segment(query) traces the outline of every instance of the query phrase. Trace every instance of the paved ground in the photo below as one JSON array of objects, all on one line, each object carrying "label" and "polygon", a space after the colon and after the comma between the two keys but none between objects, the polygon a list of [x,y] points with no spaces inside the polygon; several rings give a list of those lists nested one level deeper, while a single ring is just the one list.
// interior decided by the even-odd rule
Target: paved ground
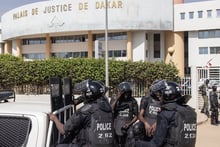
[{"label": "paved ground", "polygon": [[217,126],[211,125],[210,123],[210,119],[209,119],[203,114],[199,112],[197,112],[197,118],[198,122],[197,131],[197,136],[196,147],[220,147],[220,124]]}]

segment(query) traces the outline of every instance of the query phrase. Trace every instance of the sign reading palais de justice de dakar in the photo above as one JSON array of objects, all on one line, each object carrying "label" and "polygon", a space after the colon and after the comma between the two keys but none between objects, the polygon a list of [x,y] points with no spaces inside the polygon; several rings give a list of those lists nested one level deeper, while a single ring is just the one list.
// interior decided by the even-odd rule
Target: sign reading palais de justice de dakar
[{"label": "sign reading palais de justice de dakar", "polygon": [[[70,12],[74,10],[72,9],[76,9],[78,11],[86,11],[89,9],[89,5],[88,2],[79,2],[78,4],[73,6],[73,4],[71,3],[63,3],[55,5],[52,5],[44,6],[43,9],[40,9],[37,7],[31,9],[31,12],[30,12],[27,10],[19,10],[19,11],[14,13],[13,15],[13,19],[15,20],[24,17],[32,16],[42,14],[59,13]],[[114,1],[108,1],[107,6],[108,9],[111,9],[122,8],[122,0],[117,0],[119,1],[112,0]],[[105,1],[96,1],[93,7],[95,8],[93,9],[105,9],[106,7]]]},{"label": "sign reading palais de justice de dakar", "polygon": [[24,5],[7,12],[2,17],[2,38],[7,39],[12,38],[17,36],[39,34],[50,32],[78,31],[97,30],[105,30],[105,26],[106,6],[108,9],[108,29],[132,29],[136,30],[140,29],[159,30],[173,30],[173,4],[172,0],[108,0],[107,5],[105,0],[51,0]]}]

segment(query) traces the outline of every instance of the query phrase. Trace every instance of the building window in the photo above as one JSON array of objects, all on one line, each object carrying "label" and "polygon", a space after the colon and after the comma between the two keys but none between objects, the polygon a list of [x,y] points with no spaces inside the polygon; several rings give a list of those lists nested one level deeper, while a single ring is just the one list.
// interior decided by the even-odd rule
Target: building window
[{"label": "building window", "polygon": [[220,17],[220,9],[216,9],[216,16],[219,17]]},{"label": "building window", "polygon": [[213,30],[210,30],[209,33],[208,37],[211,38],[215,38],[215,32],[217,31]]},{"label": "building window", "polygon": [[189,19],[193,19],[194,17],[194,12],[189,12]]},{"label": "building window", "polygon": [[220,54],[220,47],[210,47],[210,54]]},{"label": "building window", "polygon": [[111,50],[107,53],[109,53],[109,57],[113,58],[116,57],[126,57],[127,53],[126,50]]},{"label": "building window", "polygon": [[198,33],[198,37],[201,38],[208,38],[208,31],[199,31]]},{"label": "building window", "polygon": [[46,38],[33,38],[31,39],[23,39],[22,41],[22,45],[28,45],[41,44],[45,44],[46,40]]},{"label": "building window", "polygon": [[37,60],[41,60],[46,59],[45,54],[43,53],[32,53],[28,54],[22,54],[23,59]]},{"label": "building window", "polygon": [[211,18],[212,16],[212,10],[207,10],[207,18]]},{"label": "building window", "polygon": [[216,33],[215,31],[216,38],[220,38],[220,30],[216,30]]},{"label": "building window", "polygon": [[185,13],[183,12],[181,13],[180,14],[180,19],[183,20],[185,19]]},{"label": "building window", "polygon": [[160,34],[154,34],[154,58],[160,58],[161,55],[159,54],[161,54],[160,49],[161,48],[160,43]]},{"label": "building window", "polygon": [[198,18],[202,18],[203,16],[203,11],[198,11]]},{"label": "building window", "polygon": [[148,34],[146,32],[145,36],[145,40],[148,40]]},{"label": "building window", "polygon": [[[108,40],[127,40],[127,36],[125,32],[118,32],[116,33],[109,33],[108,36]],[[102,41],[106,40],[105,39],[105,34],[97,34],[93,35],[93,41],[97,40]]]},{"label": "building window", "polygon": [[220,30],[207,30],[203,31],[199,31],[198,34],[198,38],[202,39],[207,38],[220,38]]},{"label": "building window", "polygon": [[208,54],[208,47],[199,47],[199,54]]},{"label": "building window", "polygon": [[76,35],[72,36],[65,36],[51,37],[52,44],[53,42],[54,44],[57,43],[67,43],[82,42],[88,42],[88,35]]},{"label": "building window", "polygon": [[127,40],[127,36],[125,32],[121,32],[117,33],[109,33],[108,37],[110,41],[111,40]]},{"label": "building window", "polygon": [[52,53],[52,57],[61,58],[87,58],[88,56],[88,52],[81,51],[83,52],[66,52]]}]

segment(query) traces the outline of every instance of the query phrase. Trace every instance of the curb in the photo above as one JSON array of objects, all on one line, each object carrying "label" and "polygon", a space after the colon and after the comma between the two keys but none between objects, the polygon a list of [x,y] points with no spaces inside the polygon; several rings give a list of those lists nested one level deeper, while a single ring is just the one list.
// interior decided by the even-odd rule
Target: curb
[{"label": "curb", "polygon": [[[201,114],[199,115],[203,115],[204,119],[200,121],[197,122],[197,125],[199,125],[203,124],[208,121],[209,118],[205,115]],[[199,111],[199,113],[200,113],[200,112]],[[197,118],[198,120],[198,117]]]},{"label": "curb", "polygon": [[206,120],[199,122],[197,122],[197,125],[200,125],[208,121],[208,117]]}]

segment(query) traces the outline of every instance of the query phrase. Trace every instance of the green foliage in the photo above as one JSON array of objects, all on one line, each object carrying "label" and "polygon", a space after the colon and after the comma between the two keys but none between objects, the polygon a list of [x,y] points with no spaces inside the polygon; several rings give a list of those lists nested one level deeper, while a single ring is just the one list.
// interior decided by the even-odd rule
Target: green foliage
[{"label": "green foliage", "polygon": [[[19,58],[9,55],[0,55],[0,83],[3,88],[11,88],[20,87],[26,85],[39,86],[37,87],[45,86],[49,86],[49,77],[62,77],[60,78],[68,77],[72,78],[73,84],[89,78],[105,82],[105,59],[96,60],[98,59],[87,59],[83,58],[65,59],[51,58],[50,60],[28,61],[24,61]],[[148,62],[130,62],[123,61],[109,60],[109,83],[111,87],[115,87],[121,82],[125,80],[129,80],[140,81],[144,83],[148,83],[148,85],[157,79],[166,79],[176,81],[180,79],[178,76],[178,71],[175,66],[161,62],[152,63]]]},{"label": "green foliage", "polygon": [[22,59],[23,58],[16,57],[10,54],[0,54],[0,62],[8,61],[6,62],[15,61],[21,61]]}]

